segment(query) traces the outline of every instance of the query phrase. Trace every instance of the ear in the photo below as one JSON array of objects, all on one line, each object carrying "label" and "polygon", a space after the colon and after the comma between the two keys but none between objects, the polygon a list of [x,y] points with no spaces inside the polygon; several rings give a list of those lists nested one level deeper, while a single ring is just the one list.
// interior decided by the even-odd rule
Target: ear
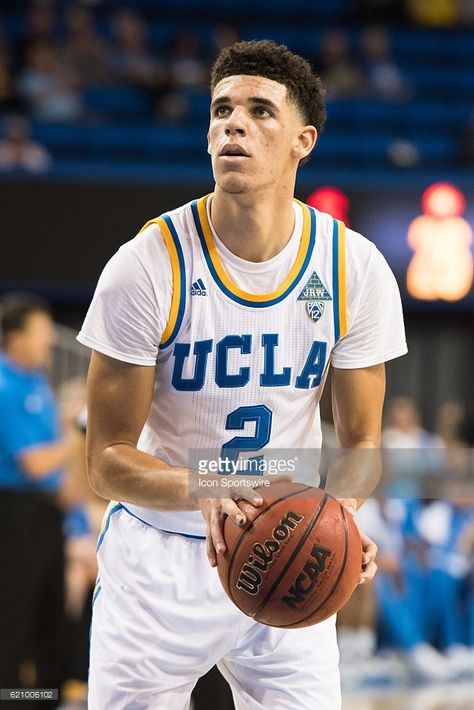
[{"label": "ear", "polygon": [[210,154],[211,154],[210,141],[210,131],[208,131],[207,136],[207,153]]},{"label": "ear", "polygon": [[301,128],[298,132],[293,143],[291,152],[292,156],[299,161],[308,156],[313,149],[317,141],[318,135],[316,128],[310,125],[308,125]]}]

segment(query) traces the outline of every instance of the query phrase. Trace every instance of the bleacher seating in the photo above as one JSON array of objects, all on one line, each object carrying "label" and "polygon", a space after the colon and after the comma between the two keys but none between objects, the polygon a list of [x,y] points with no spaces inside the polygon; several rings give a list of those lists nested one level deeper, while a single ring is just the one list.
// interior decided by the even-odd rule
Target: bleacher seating
[{"label": "bleacher seating", "polygon": [[[410,141],[418,158],[411,171],[431,169],[446,171],[458,169],[460,138],[468,123],[474,103],[474,83],[471,76],[474,63],[474,40],[469,30],[423,30],[400,26],[390,29],[394,57],[411,89],[411,97],[403,101],[387,101],[372,97],[328,101],[328,124],[319,144],[316,156],[305,169],[306,176],[315,176],[329,169],[340,169],[343,182],[352,180],[360,166],[371,167],[375,179],[378,171],[399,175],[400,169],[389,161],[390,146],[396,141]],[[34,124],[34,137],[51,150],[56,170],[82,173],[87,160],[99,173],[111,174],[117,165],[123,173],[129,164],[132,174],[142,166],[144,176],[174,174],[177,163],[182,174],[209,176],[209,164],[205,149],[209,104],[207,93],[199,90],[185,91],[189,109],[185,119],[176,123],[158,119],[152,98],[144,89],[121,86],[87,88],[84,92],[85,118],[74,124]],[[291,48],[310,58],[314,58],[322,32],[339,21],[348,21],[352,4],[347,0],[299,0],[277,3],[272,0],[261,0],[256,4],[250,0],[210,0],[200,3],[197,13],[195,0],[175,0],[171,3],[157,3],[153,0],[131,0],[113,5],[115,10],[121,6],[134,7],[145,14],[153,45],[163,53],[171,46],[183,16],[194,18],[193,29],[201,38],[203,47],[209,47],[212,33],[211,13],[219,11],[219,18],[232,20],[244,39],[266,37],[287,43]],[[12,1],[3,3],[3,23],[6,37],[14,44],[25,28],[24,3]],[[108,39],[111,32],[111,5],[106,3],[95,10],[96,27]],[[353,49],[360,43],[360,28],[352,24],[344,25]]]}]

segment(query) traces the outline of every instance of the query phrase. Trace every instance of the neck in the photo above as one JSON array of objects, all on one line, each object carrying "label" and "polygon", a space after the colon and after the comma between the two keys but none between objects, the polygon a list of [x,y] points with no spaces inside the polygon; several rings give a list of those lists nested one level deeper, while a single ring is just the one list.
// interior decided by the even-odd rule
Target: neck
[{"label": "neck", "polygon": [[17,368],[21,370],[28,371],[35,369],[31,362],[29,358],[24,355],[20,350],[14,347],[5,347],[4,353],[10,362]]},{"label": "neck", "polygon": [[230,251],[241,258],[251,262],[260,262],[269,260],[283,249],[290,239],[294,230],[295,218],[292,202],[293,198],[292,193],[283,196],[274,194],[256,200],[254,195],[245,194],[237,195],[226,193],[216,186],[211,205],[211,219],[214,229],[221,240]]}]

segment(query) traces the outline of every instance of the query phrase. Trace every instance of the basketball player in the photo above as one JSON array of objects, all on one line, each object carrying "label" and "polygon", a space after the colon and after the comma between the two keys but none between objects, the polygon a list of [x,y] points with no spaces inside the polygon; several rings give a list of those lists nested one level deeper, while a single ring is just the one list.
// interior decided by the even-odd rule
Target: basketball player
[{"label": "basketball player", "polygon": [[[406,352],[399,295],[393,275],[375,246],[331,217],[293,200],[297,166],[311,154],[324,122],[323,88],[306,61],[269,41],[239,42],[219,54],[211,78],[212,99],[208,142],[216,185],[213,193],[155,219],[111,258],[102,275],[78,340],[93,349],[89,378],[88,464],[91,483],[98,494],[113,500],[98,545],[100,576],[95,595],[91,642],[89,710],[150,709],[185,710],[196,679],[216,663],[230,683],[238,710],[336,710],[340,704],[335,618],[312,627],[287,631],[258,624],[235,608],[223,592],[214,565],[225,547],[221,528],[226,515],[239,525],[246,521],[234,498],[243,497],[256,508],[263,502],[256,488],[225,499],[190,492],[189,452],[196,449],[266,453],[264,448],[318,448],[321,442],[318,404],[330,364],[334,369],[333,396],[336,428],[342,447],[373,448],[379,447],[385,361]],[[375,546],[365,535],[362,580],[375,573]]]}]

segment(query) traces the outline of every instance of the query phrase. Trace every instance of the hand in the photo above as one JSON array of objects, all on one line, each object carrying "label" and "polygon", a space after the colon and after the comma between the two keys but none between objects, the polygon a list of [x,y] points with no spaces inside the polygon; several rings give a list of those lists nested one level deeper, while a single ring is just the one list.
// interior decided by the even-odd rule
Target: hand
[{"label": "hand", "polygon": [[[359,532],[362,544],[362,568],[358,584],[362,584],[373,579],[377,570],[377,566],[375,559],[377,552],[377,546],[364,532],[359,529]],[[356,499],[350,498],[345,498],[343,499],[338,499],[341,504],[353,515],[354,515],[357,508],[357,503]]]},{"label": "hand", "polygon": [[[223,529],[225,518],[229,516],[236,525],[243,527],[247,521],[247,516],[253,517],[263,503],[263,497],[254,489],[266,485],[264,482],[270,479],[271,483],[291,481],[291,476],[282,474],[269,476],[255,477],[255,482],[252,481],[252,487],[239,486],[235,491],[230,488],[230,497],[224,498],[198,498],[197,502],[206,521],[208,528],[206,542],[208,559],[212,567],[217,566],[217,554],[223,555],[227,548],[224,540]],[[237,501],[242,501],[238,506]]]}]

